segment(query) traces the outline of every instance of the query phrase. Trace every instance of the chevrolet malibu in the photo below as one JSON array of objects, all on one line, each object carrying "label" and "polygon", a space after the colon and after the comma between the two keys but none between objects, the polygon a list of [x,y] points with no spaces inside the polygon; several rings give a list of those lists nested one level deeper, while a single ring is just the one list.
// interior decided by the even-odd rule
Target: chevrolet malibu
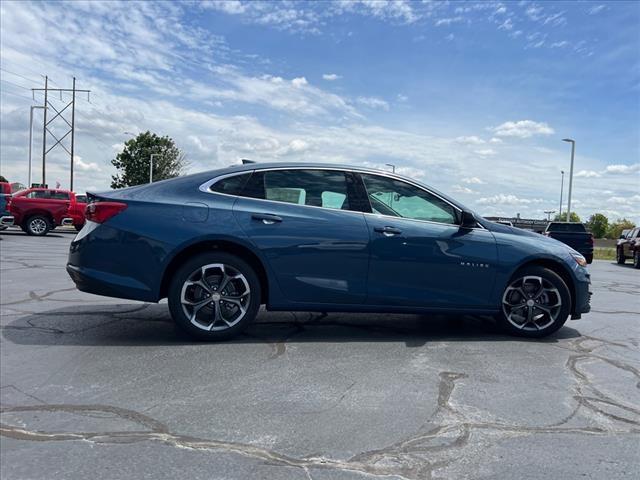
[{"label": "chevrolet malibu", "polygon": [[372,169],[304,163],[242,165],[104,193],[90,194],[85,226],[71,243],[67,271],[81,292],[152,302],[167,298],[172,318],[187,332],[204,340],[223,340],[235,336],[254,320],[262,304],[267,310],[341,312],[444,313],[494,315],[506,332],[527,337],[541,337],[557,331],[569,317],[577,318],[590,310],[590,276],[583,256],[556,240],[509,226],[489,222],[451,198],[413,179]]}]

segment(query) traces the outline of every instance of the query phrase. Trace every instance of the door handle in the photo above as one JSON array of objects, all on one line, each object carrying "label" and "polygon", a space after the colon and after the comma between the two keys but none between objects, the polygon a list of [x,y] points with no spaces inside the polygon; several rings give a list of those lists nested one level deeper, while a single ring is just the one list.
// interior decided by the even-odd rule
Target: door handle
[{"label": "door handle", "polygon": [[282,218],[280,216],[272,214],[262,213],[256,213],[252,214],[252,220],[258,220],[267,225],[273,224],[277,223],[282,222]]},{"label": "door handle", "polygon": [[386,227],[375,227],[373,231],[381,233],[388,237],[401,234],[403,232],[399,229],[394,227],[388,226],[384,226]]}]

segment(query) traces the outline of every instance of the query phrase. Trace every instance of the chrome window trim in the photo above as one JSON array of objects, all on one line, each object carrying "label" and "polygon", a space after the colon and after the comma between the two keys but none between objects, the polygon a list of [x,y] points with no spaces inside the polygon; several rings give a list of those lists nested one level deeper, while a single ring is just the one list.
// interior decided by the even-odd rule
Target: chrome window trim
[{"label": "chrome window trim", "polygon": [[[263,172],[283,170],[320,170],[346,172],[374,175],[380,176],[403,182],[413,186],[438,198],[452,207],[461,213],[462,209],[448,201],[448,200],[418,184],[396,175],[381,171],[372,172],[368,170],[351,168],[300,166],[293,166],[291,167],[274,167],[258,168],[225,174],[219,175],[200,185],[199,190],[204,193],[227,196],[237,198],[245,198],[258,201],[279,204],[295,205],[301,207],[312,208],[316,208],[333,211],[353,213],[393,219],[398,219],[431,224],[462,228],[459,224],[455,224],[387,215],[375,213],[363,212],[352,210],[334,209],[325,207],[295,204],[286,202],[235,195],[211,191],[210,187],[220,180],[231,177],[255,172],[258,171]],[[478,226],[470,229],[479,230],[487,230],[483,225],[477,222]]]}]

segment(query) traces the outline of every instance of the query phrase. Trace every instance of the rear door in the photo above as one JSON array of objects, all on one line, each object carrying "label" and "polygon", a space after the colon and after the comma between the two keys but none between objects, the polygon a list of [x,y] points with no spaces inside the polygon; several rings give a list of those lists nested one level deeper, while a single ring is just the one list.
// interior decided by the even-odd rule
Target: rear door
[{"label": "rear door", "polygon": [[321,304],[356,304],[364,302],[366,294],[366,280],[369,256],[368,252],[369,234],[362,212],[355,211],[351,202],[354,179],[352,174],[340,170],[320,169],[274,169],[254,172],[233,207],[234,215],[241,227],[255,245],[265,256],[276,277],[280,289],[288,301]]},{"label": "rear door", "polygon": [[361,174],[373,213],[365,215],[371,237],[367,303],[375,305],[413,306],[452,309],[470,307],[488,307],[494,283],[497,265],[497,250],[495,238],[490,232],[482,228],[460,228],[458,224],[458,209],[431,192],[400,180],[378,175]]}]

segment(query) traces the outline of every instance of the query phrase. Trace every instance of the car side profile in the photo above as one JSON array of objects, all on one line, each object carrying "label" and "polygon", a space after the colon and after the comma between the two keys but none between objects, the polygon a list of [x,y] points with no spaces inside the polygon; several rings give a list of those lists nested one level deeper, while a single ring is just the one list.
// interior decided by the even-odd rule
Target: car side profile
[{"label": "car side profile", "polygon": [[640,226],[626,231],[622,233],[620,238],[617,242],[616,249],[616,259],[618,264],[624,264],[627,259],[632,259],[634,268],[640,269]]},{"label": "car side profile", "polygon": [[339,312],[459,313],[495,315],[507,332],[537,338],[559,330],[569,316],[576,319],[590,310],[590,278],[584,257],[561,242],[527,231],[487,221],[449,197],[412,179],[372,169],[308,163],[273,163],[236,166],[125,189],[89,195],[85,226],[71,243],[67,271],[80,290],[95,294],[153,302],[167,297],[171,315],[179,326],[201,339],[222,340],[240,333],[256,316],[261,303],[269,310]]}]

